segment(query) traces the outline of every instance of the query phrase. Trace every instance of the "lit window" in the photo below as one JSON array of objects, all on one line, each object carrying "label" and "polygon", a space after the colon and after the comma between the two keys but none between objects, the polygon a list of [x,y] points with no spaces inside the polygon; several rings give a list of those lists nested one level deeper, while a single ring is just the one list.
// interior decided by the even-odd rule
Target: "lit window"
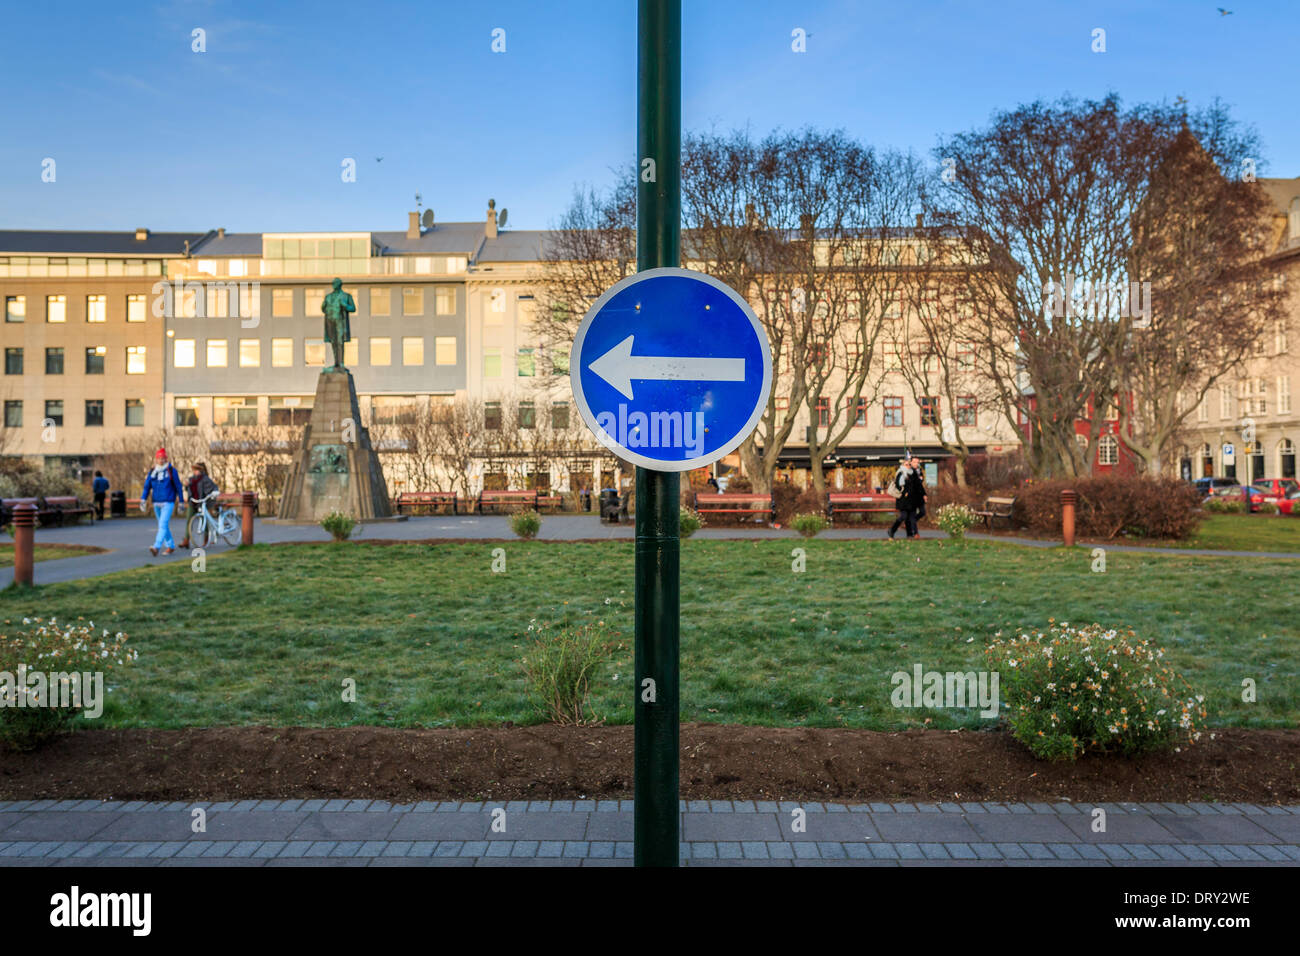
[{"label": "lit window", "polygon": [[62,323],[66,322],[66,295],[51,295],[46,297],[47,311],[47,322],[52,323]]},{"label": "lit window", "polygon": [[291,317],[293,313],[293,289],[273,289],[272,294],[272,315],[276,317]]},{"label": "lit window", "polygon": [[199,259],[197,262],[197,272],[216,276],[217,272],[216,261],[213,259]]},{"label": "lit window", "polygon": [[323,304],[326,293],[323,289],[306,289],[304,292],[304,310],[305,316],[309,319],[314,319],[323,316]]},{"label": "lit window", "polygon": [[386,287],[375,287],[370,289],[370,315],[377,317],[385,317],[391,315],[391,290]]},{"label": "lit window", "polygon": [[194,368],[196,360],[196,339],[175,339],[173,343],[173,365],[177,368]]},{"label": "lit window", "polygon": [[369,341],[369,365],[374,366],[390,366],[392,362],[391,357],[391,339],[387,337],[372,337]]},{"label": "lit window", "polygon": [[483,374],[485,378],[500,378],[502,371],[502,363],[501,350],[498,348],[486,348],[483,354]]},{"label": "lit window", "polygon": [[213,399],[213,424],[217,427],[247,427],[256,426],[258,422],[257,401],[255,397],[218,397]]},{"label": "lit window", "polygon": [[126,352],[126,370],[127,374],[144,374],[146,370],[146,346],[128,346]]},{"label": "lit window", "polygon": [[271,363],[273,367],[291,367],[293,363],[293,338],[271,338]]},{"label": "lit window", "polygon": [[407,366],[422,366],[424,362],[424,337],[402,337],[402,365]]},{"label": "lit window", "polygon": [[176,398],[175,403],[174,423],[176,427],[196,427],[198,423],[198,398]]},{"label": "lit window", "polygon": [[25,296],[5,296],[5,321],[13,323],[25,322]]},{"label": "lit window", "polygon": [[437,336],[435,340],[435,364],[440,365],[455,365],[457,361],[457,339],[453,336]]},{"label": "lit window", "polygon": [[126,317],[128,322],[142,322],[146,321],[146,297],[141,294],[133,294],[127,296],[127,315]]},{"label": "lit window", "polygon": [[419,288],[404,287],[402,291],[403,309],[403,316],[418,316],[424,314],[423,289]]},{"label": "lit window", "polygon": [[239,364],[241,368],[255,368],[260,367],[260,339],[239,339]]},{"label": "lit window", "polygon": [[1280,414],[1289,414],[1291,411],[1291,402],[1289,384],[1289,376],[1279,376],[1276,381],[1277,389],[1277,412]]},{"label": "lit window", "polygon": [[125,399],[125,425],[128,427],[143,427],[144,423],[144,405],[143,400],[137,399]]},{"label": "lit window", "polygon": [[456,290],[454,286],[438,286],[436,290],[436,314],[441,315],[452,315],[456,313]]},{"label": "lit window", "polygon": [[252,287],[241,284],[239,292],[239,318],[260,318],[261,302],[260,292],[255,283]]},{"label": "lit window", "polygon": [[519,377],[533,377],[536,373],[536,365],[534,352],[534,348],[519,348],[517,358],[517,373]]},{"label": "lit window", "polygon": [[228,363],[228,343],[226,339],[208,339],[206,343],[206,365],[211,368],[218,367],[226,367]]},{"label": "lit window", "polygon": [[309,367],[325,367],[327,346],[324,338],[309,338],[304,340],[304,364]]},{"label": "lit window", "polygon": [[92,323],[102,323],[106,322],[106,295],[91,295],[87,296],[87,322]]},{"label": "lit window", "polygon": [[903,401],[902,396],[889,396],[884,398],[883,405],[883,426],[888,427],[900,427],[904,424]]}]

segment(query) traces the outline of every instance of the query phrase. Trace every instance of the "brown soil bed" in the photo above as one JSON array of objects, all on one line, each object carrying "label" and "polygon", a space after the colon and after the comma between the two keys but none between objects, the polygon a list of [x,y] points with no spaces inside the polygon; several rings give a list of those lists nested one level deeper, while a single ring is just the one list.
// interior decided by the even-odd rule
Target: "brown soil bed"
[{"label": "brown soil bed", "polygon": [[[238,728],[86,731],[66,736],[33,754],[0,753],[0,799],[226,800],[260,798],[365,798],[404,802],[428,800],[627,798],[632,797],[632,727],[573,727],[544,726],[475,729],[301,728]],[[681,792],[684,799],[815,799],[837,801],[1178,801],[1211,800],[1265,804],[1300,804],[1300,730],[1225,730],[1189,749],[1139,758],[1089,757],[1072,764],[1039,763],[1004,733],[919,731],[888,733],[840,729],[800,729],[684,724],[681,732]]]}]

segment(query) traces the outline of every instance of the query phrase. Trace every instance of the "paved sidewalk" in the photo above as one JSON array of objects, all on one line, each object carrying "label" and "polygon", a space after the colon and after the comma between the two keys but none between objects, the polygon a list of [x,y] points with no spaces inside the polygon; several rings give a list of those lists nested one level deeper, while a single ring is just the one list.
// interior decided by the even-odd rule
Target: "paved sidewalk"
[{"label": "paved sidewalk", "polygon": [[[0,866],[205,866],[398,865],[619,866],[633,863],[632,801],[423,802],[401,806],[370,800],[252,800],[235,803],[127,803],[88,801],[0,802]],[[845,805],[804,802],[683,801],[681,858],[686,865],[1063,866],[1300,866],[1300,808],[1235,804],[1018,804],[974,803]],[[192,833],[193,820],[204,819],[205,832]]]},{"label": "paved sidewalk", "polygon": [[[36,543],[62,543],[90,545],[110,549],[106,553],[38,562],[34,570],[37,583],[57,583],[170,562],[191,561],[191,552],[179,550],[171,556],[152,557],[146,548],[153,543],[154,526],[152,519],[116,519],[61,528],[37,529]],[[405,521],[362,525],[354,534],[357,539],[410,540],[448,539],[517,540],[504,516],[461,516],[412,517]],[[544,540],[634,539],[633,524],[611,525],[592,515],[544,516],[539,537]],[[1300,552],[1246,552],[1148,547],[1107,543],[1107,551],[1193,556],[1300,559]],[[255,521],[255,540],[260,543],[330,540],[328,534],[315,525],[282,525]],[[696,537],[719,539],[799,539],[791,529],[751,528],[706,528],[696,533]],[[835,528],[823,532],[818,537],[836,540],[885,540],[887,528],[878,525],[873,527]],[[1039,548],[1057,548],[1057,541],[971,533],[968,538]],[[8,586],[13,580],[13,569],[0,567],[0,587]],[[184,535],[180,520],[173,522],[173,533],[178,543]],[[222,543],[210,546],[209,554],[218,555],[228,549]],[[942,532],[922,530],[923,538],[946,538]],[[9,543],[12,539],[0,534],[0,542]],[[1092,544],[1081,544],[1080,549],[1092,549]]]}]

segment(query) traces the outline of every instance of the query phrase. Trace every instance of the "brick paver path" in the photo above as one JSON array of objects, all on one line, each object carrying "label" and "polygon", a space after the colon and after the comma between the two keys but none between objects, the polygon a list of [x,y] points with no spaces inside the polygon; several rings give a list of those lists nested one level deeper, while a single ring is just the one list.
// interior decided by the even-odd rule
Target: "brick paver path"
[{"label": "brick paver path", "polygon": [[[235,803],[129,803],[88,801],[0,802],[0,865],[48,866],[523,865],[632,865],[632,801],[425,802],[403,806],[368,800],[252,800]],[[801,802],[683,801],[681,858],[685,865],[1300,866],[1300,808],[1235,804],[1121,804],[877,803],[854,805]],[[204,810],[206,832],[193,833],[194,810]],[[1093,831],[1097,808],[1104,810],[1105,831]]]}]

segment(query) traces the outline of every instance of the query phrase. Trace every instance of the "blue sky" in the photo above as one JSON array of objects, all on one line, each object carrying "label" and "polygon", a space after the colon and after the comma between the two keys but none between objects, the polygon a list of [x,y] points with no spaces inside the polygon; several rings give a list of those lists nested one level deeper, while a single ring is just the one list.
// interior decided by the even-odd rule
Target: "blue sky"
[{"label": "blue sky", "polygon": [[[508,209],[515,229],[554,225],[578,183],[607,184],[635,147],[635,0],[500,2],[235,2],[208,0],[106,4],[98,1],[8,6],[0,62],[0,228],[201,230],[223,226],[232,231],[403,229],[417,189],[441,221],[481,220],[489,196]],[[1094,98],[1115,90],[1127,103],[1185,97],[1196,107],[1218,96],[1259,133],[1264,147],[1260,175],[1300,176],[1294,45],[1300,30],[1300,3],[1224,1],[1232,16],[1193,0],[1097,2],[872,2],[848,0],[684,0],[683,125],[689,129],[842,128],[867,143],[928,153],[939,137],[982,125],[994,111],[1065,93]],[[357,159],[357,182],[340,181],[344,157]],[[791,30],[807,31],[807,53],[791,51]],[[1106,30],[1106,53],[1092,53],[1092,30]],[[40,181],[45,157],[57,161],[55,183]],[[191,52],[194,28],[206,30],[206,53]],[[505,29],[506,52],[491,52],[493,29]]]}]

